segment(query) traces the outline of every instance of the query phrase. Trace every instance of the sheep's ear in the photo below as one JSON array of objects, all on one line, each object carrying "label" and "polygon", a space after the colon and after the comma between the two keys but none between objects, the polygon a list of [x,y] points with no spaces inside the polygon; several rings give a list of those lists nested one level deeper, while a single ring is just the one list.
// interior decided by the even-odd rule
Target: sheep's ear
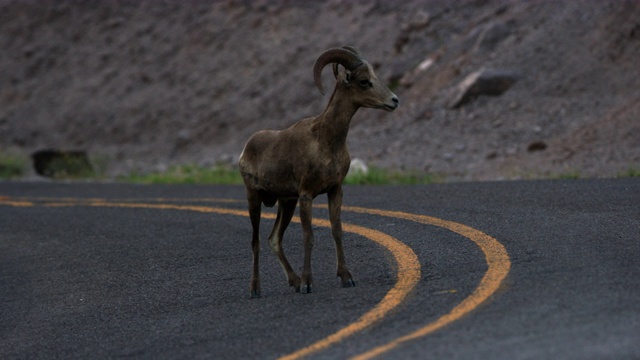
[{"label": "sheep's ear", "polygon": [[349,70],[345,69],[343,78],[342,80],[343,84],[348,85],[350,83],[351,79],[351,72]]},{"label": "sheep's ear", "polygon": [[351,73],[347,70],[345,69],[340,71],[337,73],[336,78],[337,82],[344,84],[342,85],[347,85],[350,83],[351,79]]}]

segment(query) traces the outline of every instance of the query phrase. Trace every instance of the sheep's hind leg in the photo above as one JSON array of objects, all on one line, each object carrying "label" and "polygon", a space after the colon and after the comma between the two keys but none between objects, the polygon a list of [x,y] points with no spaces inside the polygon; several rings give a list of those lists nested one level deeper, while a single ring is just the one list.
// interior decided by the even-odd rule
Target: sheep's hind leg
[{"label": "sheep's hind leg", "polygon": [[255,192],[248,191],[248,197],[247,195],[250,219],[252,226],[252,240],[253,262],[252,276],[250,284],[250,294],[251,298],[259,298],[261,294],[259,272],[259,261],[260,245],[259,232],[261,212],[261,200],[259,195]]},{"label": "sheep's hind leg", "polygon": [[341,187],[337,187],[328,193],[328,200],[332,233],[335,242],[337,262],[337,276],[341,278],[342,287],[354,287],[355,283],[347,267],[343,248],[341,219],[340,218],[343,193]]},{"label": "sheep's hind leg", "polygon": [[312,291],[311,253],[313,246],[314,238],[312,230],[312,205],[313,197],[309,194],[301,194],[300,199],[300,217],[303,231],[304,243],[304,258],[303,269],[301,279],[301,293],[311,293]]},{"label": "sheep's hind leg", "polygon": [[278,202],[278,211],[275,223],[269,238],[269,244],[273,252],[277,256],[288,279],[289,285],[295,288],[296,292],[300,292],[301,281],[292,268],[285,255],[282,246],[282,242],[285,231],[288,226],[295,211],[297,199],[280,199]]}]

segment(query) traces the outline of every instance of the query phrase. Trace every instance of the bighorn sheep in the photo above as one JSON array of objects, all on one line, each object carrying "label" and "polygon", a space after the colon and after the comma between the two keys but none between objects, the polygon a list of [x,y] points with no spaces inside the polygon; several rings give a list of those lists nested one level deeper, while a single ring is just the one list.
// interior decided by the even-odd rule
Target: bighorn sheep
[{"label": "bighorn sheep", "polygon": [[[268,240],[272,250],[277,256],[287,276],[289,285],[294,287],[297,292],[310,293],[312,288],[311,254],[314,238],[312,231],[312,201],[317,195],[327,193],[332,235],[335,241],[337,260],[337,274],[341,279],[343,287],[353,287],[355,283],[346,265],[342,242],[342,229],[340,216],[343,193],[342,184],[350,166],[350,156],[347,149],[346,140],[351,119],[360,107],[372,108],[393,111],[398,107],[398,98],[376,77],[372,66],[365,61],[358,51],[351,47],[329,49],[318,57],[313,67],[314,81],[320,92],[324,95],[320,74],[326,65],[332,64],[337,84],[325,110],[319,116],[303,119],[283,131],[265,130],[255,133],[247,142],[239,160],[239,168],[245,183],[252,231],[253,271],[250,286],[251,297],[260,297],[259,262],[259,229],[262,203],[271,208],[278,202],[278,209],[275,223]],[[304,262],[301,277],[297,276],[286,258],[281,245],[284,232],[293,216],[298,200],[304,241]],[[338,64],[345,70],[339,71]]]}]

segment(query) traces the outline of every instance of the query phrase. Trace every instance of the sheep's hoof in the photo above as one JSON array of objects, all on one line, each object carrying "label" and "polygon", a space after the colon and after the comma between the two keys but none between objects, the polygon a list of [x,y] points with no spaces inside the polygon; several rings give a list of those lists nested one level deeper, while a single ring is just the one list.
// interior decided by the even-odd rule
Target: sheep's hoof
[{"label": "sheep's hoof", "polygon": [[250,296],[250,298],[254,299],[255,298],[259,298],[261,297],[260,290],[252,290]]},{"label": "sheep's hoof", "polygon": [[342,287],[344,288],[355,287],[356,285],[353,279],[349,279],[345,281],[342,281]]},{"label": "sheep's hoof", "polygon": [[294,287],[296,291],[296,292],[300,292],[300,287],[301,281],[299,277],[295,275],[294,275],[290,277],[289,276],[288,285]]},{"label": "sheep's hoof", "polygon": [[302,293],[305,294],[312,293],[312,288],[310,284],[304,284],[306,285],[302,285],[301,290]]}]

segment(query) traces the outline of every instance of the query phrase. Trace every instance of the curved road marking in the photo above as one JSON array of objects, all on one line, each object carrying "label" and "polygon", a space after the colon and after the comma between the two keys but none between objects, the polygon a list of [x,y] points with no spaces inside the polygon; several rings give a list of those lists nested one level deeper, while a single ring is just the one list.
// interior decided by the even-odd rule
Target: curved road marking
[{"label": "curved road marking", "polygon": [[[416,254],[407,245],[388,235],[379,231],[355,225],[343,223],[343,230],[361,235],[387,248],[393,255],[398,267],[396,284],[375,307],[363,315],[357,320],[333,334],[291,354],[280,358],[286,360],[298,359],[327,348],[331,345],[339,342],[380,320],[391,310],[400,305],[417,284],[421,276],[421,267]],[[330,221],[322,220],[320,226],[330,227]]]},{"label": "curved road marking", "polygon": [[447,314],[442,316],[435,321],[407,335],[398,338],[384,345],[375,348],[353,358],[359,360],[369,359],[391,350],[404,343],[427,335],[455,321],[476,308],[497,291],[510,270],[511,262],[505,247],[494,238],[478,230],[462,224],[433,217],[396,211],[388,211],[358,207],[343,207],[344,210],[349,211],[397,218],[440,227],[444,228],[468,238],[479,246],[484,253],[488,268],[475,291]]},{"label": "curved road marking", "polygon": [[[453,322],[475,309],[497,291],[510,270],[511,262],[505,247],[493,237],[466,225],[433,217],[397,211],[389,211],[359,207],[343,206],[343,211],[348,211],[396,218],[441,227],[461,235],[471,240],[483,251],[489,268],[472,294],[446,314],[423,327],[407,335],[398,338],[384,345],[377,347],[353,358],[359,360],[372,358],[391,350],[406,342],[428,335]],[[396,239],[379,231],[349,224],[343,224],[344,230],[364,236],[385,247],[393,254],[398,266],[398,279],[396,285],[375,308],[365,314],[355,322],[322,340],[282,358],[288,360],[301,358],[321,350],[350,336],[379,320],[389,311],[401,303],[416,285],[420,277],[420,266],[414,252]],[[106,200],[90,199],[81,204],[92,206],[111,206],[187,210],[203,212],[212,212],[242,216],[248,216],[246,211],[212,207],[160,204],[112,203]],[[15,206],[29,206],[34,204],[27,201],[12,201],[0,197],[0,203]],[[313,220],[317,226],[331,227],[327,220]],[[213,201],[234,202],[237,200],[221,199],[207,199]],[[274,214],[262,214],[266,218],[275,218]],[[407,268],[407,261],[412,265]],[[292,220],[299,222],[299,218]]]}]

